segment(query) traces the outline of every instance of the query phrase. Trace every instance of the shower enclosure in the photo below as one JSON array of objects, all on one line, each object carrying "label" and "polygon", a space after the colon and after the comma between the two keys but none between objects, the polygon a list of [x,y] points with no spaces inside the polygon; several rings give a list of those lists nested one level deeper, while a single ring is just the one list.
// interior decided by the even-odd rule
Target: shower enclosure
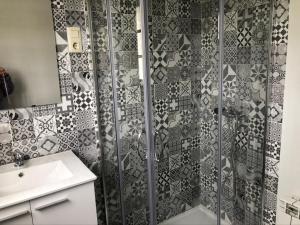
[{"label": "shower enclosure", "polygon": [[265,157],[264,153],[266,132],[268,80],[272,24],[273,0],[101,0],[89,0],[87,5],[90,15],[90,24],[94,66],[98,79],[100,121],[105,119],[105,137],[102,141],[104,198],[106,203],[106,224],[164,224],[212,224],[257,225],[262,224],[263,186]]}]

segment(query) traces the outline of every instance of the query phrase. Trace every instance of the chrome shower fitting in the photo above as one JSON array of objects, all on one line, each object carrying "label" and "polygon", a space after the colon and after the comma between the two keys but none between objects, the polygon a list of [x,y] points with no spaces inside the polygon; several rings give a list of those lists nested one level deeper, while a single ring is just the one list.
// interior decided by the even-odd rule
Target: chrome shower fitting
[{"label": "chrome shower fitting", "polygon": [[[233,107],[224,108],[226,107],[222,108],[222,115],[229,118],[235,118],[239,119],[243,117],[247,117],[246,116],[242,111],[240,111]],[[218,108],[214,108],[214,113],[217,114],[219,113],[219,109]]]}]

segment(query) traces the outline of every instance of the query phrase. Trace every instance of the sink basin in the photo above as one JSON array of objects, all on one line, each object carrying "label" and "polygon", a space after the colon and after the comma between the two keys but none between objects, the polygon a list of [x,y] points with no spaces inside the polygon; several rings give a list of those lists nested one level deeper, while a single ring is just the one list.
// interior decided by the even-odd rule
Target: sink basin
[{"label": "sink basin", "polygon": [[60,161],[55,161],[39,165],[34,165],[27,168],[15,168],[15,170],[2,173],[0,173],[0,178],[1,182],[0,189],[0,197],[5,196],[19,192],[51,184],[72,177],[72,174],[68,168],[64,165],[62,161],[58,160]]},{"label": "sink basin", "polygon": [[7,207],[44,196],[83,184],[93,181],[97,178],[80,160],[72,151],[67,151],[24,161],[25,162],[24,166],[19,168],[15,167],[13,163],[2,166],[0,166],[0,210]]}]

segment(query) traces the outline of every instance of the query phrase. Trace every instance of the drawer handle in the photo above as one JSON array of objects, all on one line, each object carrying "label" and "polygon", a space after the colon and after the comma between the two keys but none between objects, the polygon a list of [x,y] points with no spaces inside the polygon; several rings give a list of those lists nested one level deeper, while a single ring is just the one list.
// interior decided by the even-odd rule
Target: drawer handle
[{"label": "drawer handle", "polygon": [[49,202],[45,204],[41,204],[41,205],[36,207],[35,210],[42,210],[49,207],[63,203],[68,201],[70,200],[66,197],[61,199],[60,199],[50,202]]},{"label": "drawer handle", "polygon": [[24,210],[17,212],[13,214],[8,215],[1,218],[0,217],[0,222],[4,222],[5,221],[10,220],[17,217],[22,216],[29,214],[30,214],[30,211],[26,209],[27,210]]}]

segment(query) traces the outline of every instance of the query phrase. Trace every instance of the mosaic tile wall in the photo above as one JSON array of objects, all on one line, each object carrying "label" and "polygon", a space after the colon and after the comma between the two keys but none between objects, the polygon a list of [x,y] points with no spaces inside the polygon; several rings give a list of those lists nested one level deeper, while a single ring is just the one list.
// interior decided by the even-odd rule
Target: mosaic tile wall
[{"label": "mosaic tile wall", "polygon": [[[75,1],[73,0],[51,0],[54,24],[60,85],[62,102],[58,104],[38,106],[37,107],[21,108],[5,111],[1,111],[1,122],[10,123],[13,138],[11,143],[0,145],[0,165],[12,162],[12,153],[18,151],[28,155],[33,158],[64,151],[71,150],[77,154],[82,160],[99,178],[95,183],[98,215],[100,223],[105,220],[102,185],[100,169],[100,157],[98,135],[98,131],[93,70],[89,63],[91,55],[87,23],[87,18],[84,0]],[[80,27],[83,41],[83,53],[68,53],[67,38],[66,28],[71,26]]]}]

